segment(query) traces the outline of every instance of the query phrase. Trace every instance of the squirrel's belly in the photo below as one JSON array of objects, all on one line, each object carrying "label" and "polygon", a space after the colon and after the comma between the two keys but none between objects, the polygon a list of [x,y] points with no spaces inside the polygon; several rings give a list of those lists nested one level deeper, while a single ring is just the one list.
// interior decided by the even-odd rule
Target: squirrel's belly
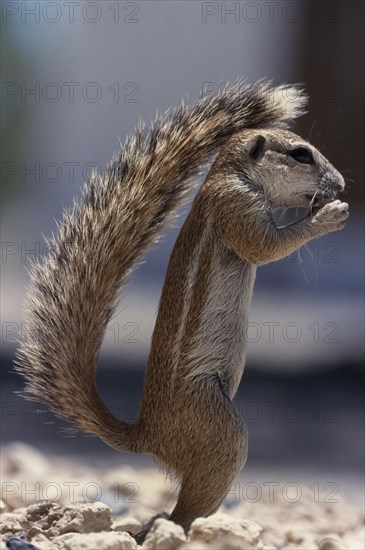
[{"label": "squirrel's belly", "polygon": [[233,254],[216,250],[213,260],[210,282],[206,300],[200,315],[199,328],[194,336],[189,355],[186,359],[188,376],[193,378],[210,375],[218,375],[227,394],[232,397],[236,391],[240,381],[245,363],[248,319],[256,270],[255,266],[243,261]]}]

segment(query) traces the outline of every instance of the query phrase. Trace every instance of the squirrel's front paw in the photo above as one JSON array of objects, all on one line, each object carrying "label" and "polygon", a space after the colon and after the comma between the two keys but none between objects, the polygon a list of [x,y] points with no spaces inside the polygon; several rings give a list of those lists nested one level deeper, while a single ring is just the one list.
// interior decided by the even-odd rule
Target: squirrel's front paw
[{"label": "squirrel's front paw", "polygon": [[327,233],[338,230],[342,229],[344,227],[346,219],[348,218],[349,214],[348,210],[349,206],[348,204],[339,200],[334,201],[326,204],[316,213],[312,219],[312,223],[317,227],[319,233]]}]

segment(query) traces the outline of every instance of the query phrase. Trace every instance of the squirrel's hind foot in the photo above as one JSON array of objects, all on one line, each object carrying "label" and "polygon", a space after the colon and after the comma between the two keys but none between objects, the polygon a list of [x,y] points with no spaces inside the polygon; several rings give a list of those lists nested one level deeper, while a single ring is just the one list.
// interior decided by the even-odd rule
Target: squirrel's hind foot
[{"label": "squirrel's hind foot", "polygon": [[156,520],[160,518],[167,519],[171,518],[170,517],[170,516],[167,512],[163,511],[163,512],[157,514],[152,517],[148,522],[145,529],[134,535],[130,532],[131,535],[136,541],[138,545],[142,545],[143,544],[148,533],[152,527],[155,521]]}]

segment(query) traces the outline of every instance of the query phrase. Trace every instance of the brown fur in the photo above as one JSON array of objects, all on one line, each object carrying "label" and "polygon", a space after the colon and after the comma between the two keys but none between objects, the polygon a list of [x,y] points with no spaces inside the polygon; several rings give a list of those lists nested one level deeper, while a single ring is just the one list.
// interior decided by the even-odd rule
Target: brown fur
[{"label": "brown fur", "polygon": [[[342,227],[347,215],[347,204],[336,201],[325,204],[326,194],[333,195],[344,187],[342,177],[317,150],[283,128],[301,113],[305,99],[299,91],[288,101],[285,86],[272,90],[264,83],[251,86],[238,84],[215,97],[202,99],[190,108],[184,106],[156,120],[149,131],[139,129],[102,176],[95,175],[85,189],[82,201],[65,214],[57,237],[50,240],[51,253],[32,268],[30,289],[27,298],[27,322],[36,328],[36,337],[21,344],[18,354],[18,369],[26,379],[25,395],[47,404],[58,415],[97,435],[110,445],[121,450],[150,453],[181,479],[181,490],[171,519],[187,527],[197,516],[210,514],[218,507],[245,461],[247,454],[247,430],[231,402],[242,376],[246,350],[245,333],[257,265],[278,259],[296,250],[311,239]],[[95,386],[95,367],[104,332],[113,311],[118,291],[146,249],[159,235],[193,183],[193,178],[209,155],[221,150],[198,194],[172,253],[162,295],[147,368],[140,418],[134,426],[115,418],[100,399]],[[276,228],[271,211],[280,206],[308,206],[311,196],[318,195],[321,209],[288,228]],[[298,145],[310,148],[314,159],[310,166],[296,162],[287,152]]]}]

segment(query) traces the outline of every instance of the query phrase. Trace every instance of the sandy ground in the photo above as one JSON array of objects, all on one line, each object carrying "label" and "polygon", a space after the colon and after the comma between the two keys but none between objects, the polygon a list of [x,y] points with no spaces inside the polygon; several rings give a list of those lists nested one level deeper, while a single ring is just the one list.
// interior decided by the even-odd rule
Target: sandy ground
[{"label": "sandy ground", "polygon": [[[176,495],[173,486],[155,469],[137,469],[130,466],[104,467],[85,466],[74,460],[49,458],[28,445],[13,443],[5,446],[1,456],[2,469],[1,524],[2,548],[24,550],[32,548],[64,550],[99,549],[113,550],[139,548],[132,535],[145,528],[152,516],[164,510],[171,511]],[[242,486],[237,482],[225,504],[218,513],[208,518],[196,519],[187,537],[180,527],[163,518],[157,519],[146,538],[142,548],[152,550],[184,550],[223,549],[268,550],[315,549],[328,550],[343,549],[364,550],[364,515],[361,507],[352,502],[336,499],[335,491],[329,486],[322,495],[322,487],[284,486],[267,483],[264,488],[254,484]]]}]

